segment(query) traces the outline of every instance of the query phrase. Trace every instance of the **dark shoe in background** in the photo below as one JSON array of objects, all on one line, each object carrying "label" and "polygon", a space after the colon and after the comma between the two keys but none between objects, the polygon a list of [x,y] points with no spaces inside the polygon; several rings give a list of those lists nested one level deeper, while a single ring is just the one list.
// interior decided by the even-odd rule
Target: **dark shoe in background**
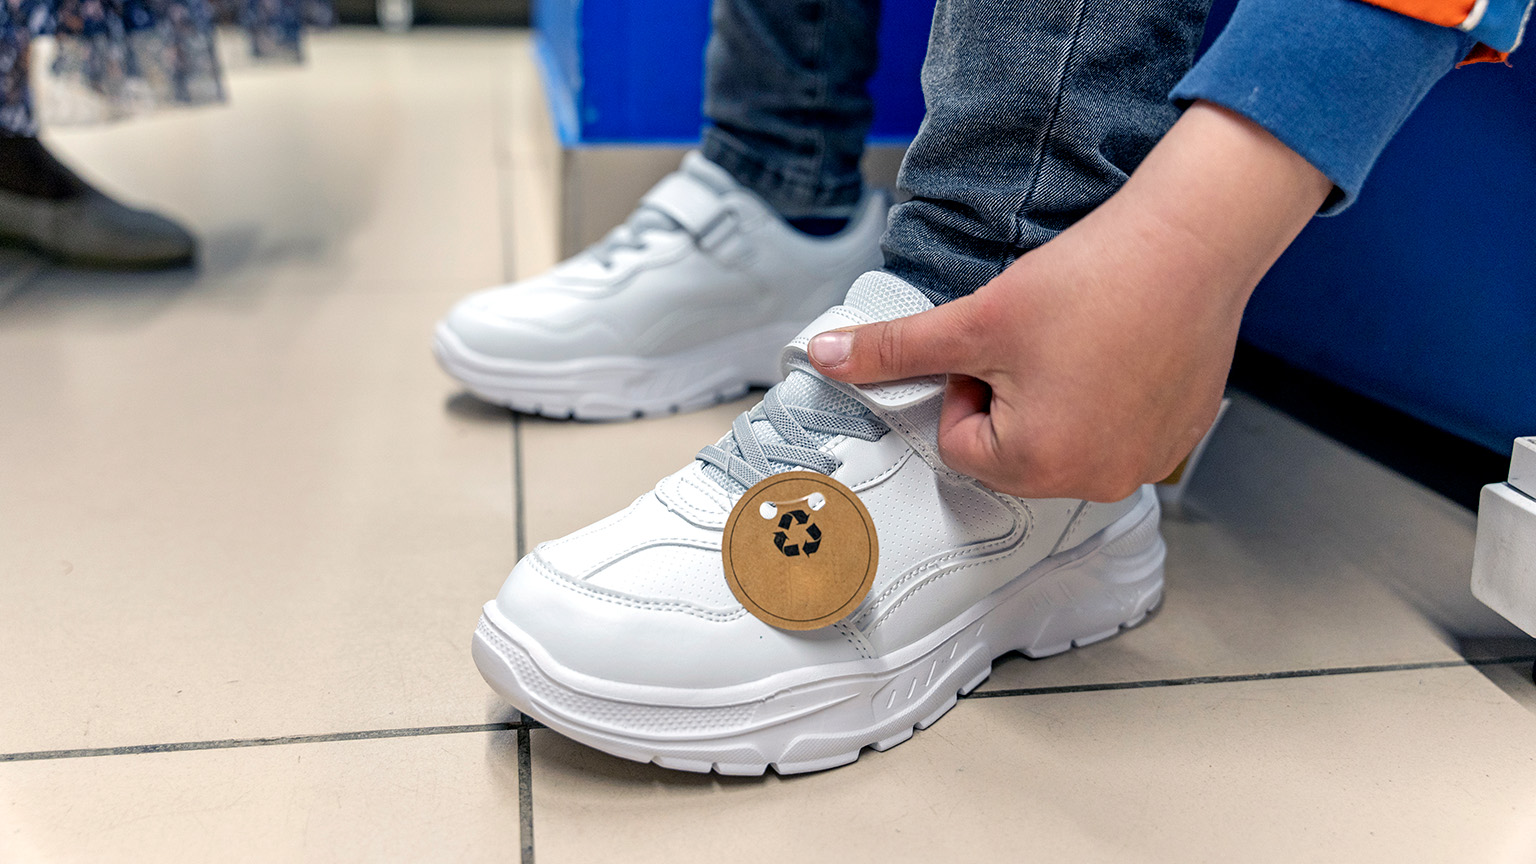
[{"label": "dark shoe in background", "polygon": [[197,242],[191,233],[169,218],[123,205],[91,186],[59,161],[34,137],[0,137],[0,244],[25,247],[69,265],[109,269],[156,269],[183,266],[193,263]]}]

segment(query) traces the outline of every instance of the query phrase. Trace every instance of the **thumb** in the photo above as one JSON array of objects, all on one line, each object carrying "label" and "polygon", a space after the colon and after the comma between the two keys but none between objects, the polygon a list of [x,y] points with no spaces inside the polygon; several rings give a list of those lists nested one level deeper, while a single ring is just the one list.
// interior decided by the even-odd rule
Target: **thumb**
[{"label": "thumb", "polygon": [[983,335],[974,326],[972,297],[964,297],[909,317],[825,332],[815,336],[809,341],[808,354],[816,369],[831,378],[857,384],[884,382],[929,375],[952,373],[973,373],[972,359],[978,355],[977,347]]}]

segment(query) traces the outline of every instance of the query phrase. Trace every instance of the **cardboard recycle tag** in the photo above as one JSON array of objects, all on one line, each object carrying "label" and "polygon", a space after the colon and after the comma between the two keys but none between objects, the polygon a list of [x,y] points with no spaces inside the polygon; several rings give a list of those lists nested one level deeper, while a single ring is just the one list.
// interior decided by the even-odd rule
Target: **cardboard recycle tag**
[{"label": "cardboard recycle tag", "polygon": [[775,627],[790,630],[811,630],[833,624],[852,612],[870,591],[878,564],[878,540],[873,520],[859,498],[843,484],[827,476],[804,470],[773,475],[752,486],[735,504],[723,530],[722,555],[725,575],[732,593],[752,615]]}]

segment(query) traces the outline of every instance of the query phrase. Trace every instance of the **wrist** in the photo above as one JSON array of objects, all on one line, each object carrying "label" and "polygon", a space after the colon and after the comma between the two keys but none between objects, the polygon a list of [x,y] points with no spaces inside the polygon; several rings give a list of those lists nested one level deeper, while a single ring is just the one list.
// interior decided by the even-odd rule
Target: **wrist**
[{"label": "wrist", "polygon": [[1208,285],[1236,290],[1243,304],[1258,281],[1321,206],[1334,186],[1320,170],[1257,124],[1213,103],[1195,102],[1153,150],[1121,190],[1102,210],[1102,218],[1130,220],[1125,224],[1146,224],[1149,254],[1171,257],[1170,265]]}]

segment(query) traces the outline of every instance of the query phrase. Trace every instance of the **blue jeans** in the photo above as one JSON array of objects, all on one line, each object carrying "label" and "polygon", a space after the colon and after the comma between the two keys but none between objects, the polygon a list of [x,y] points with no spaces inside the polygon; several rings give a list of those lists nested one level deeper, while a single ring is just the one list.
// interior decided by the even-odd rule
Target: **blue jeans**
[{"label": "blue jeans", "polygon": [[[902,164],[898,185],[913,197],[894,209],[883,243],[886,269],[910,281],[939,303],[970,293],[993,278],[1022,254],[1046,242],[1112,195],[1178,117],[1166,96],[1192,63],[1211,0],[937,0],[921,79],[928,113]],[[706,58],[704,154],[762,196],[786,218],[848,216],[863,190],[858,165],[873,109],[864,86],[875,66],[879,0],[713,0],[713,31]]]}]

